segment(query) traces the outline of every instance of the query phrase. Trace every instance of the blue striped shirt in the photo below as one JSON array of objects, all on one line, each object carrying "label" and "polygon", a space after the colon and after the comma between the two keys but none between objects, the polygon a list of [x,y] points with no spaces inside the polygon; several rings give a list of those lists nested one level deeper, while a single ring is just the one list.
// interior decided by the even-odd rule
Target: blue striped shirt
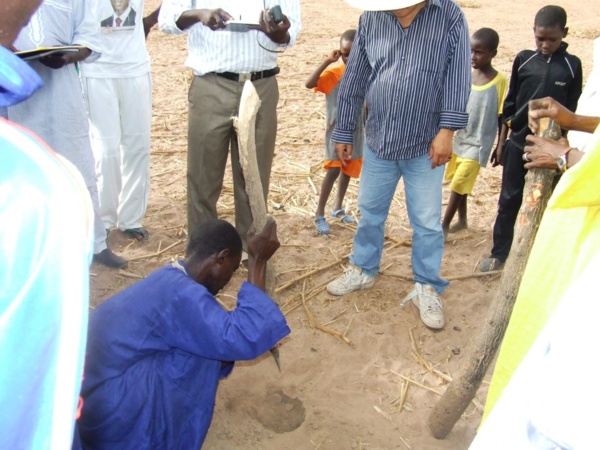
[{"label": "blue striped shirt", "polygon": [[337,122],[332,138],[334,142],[352,144],[353,131],[365,98],[368,106],[368,117],[366,127],[366,144],[380,159],[399,160],[410,159],[428,153],[432,141],[441,128],[456,130],[466,127],[468,119],[466,108],[471,86],[470,41],[466,19],[458,6],[451,0],[428,0],[427,4],[419,13],[407,30],[403,30],[399,20],[390,12],[365,12],[361,15],[357,32],[345,73],[340,85]]}]

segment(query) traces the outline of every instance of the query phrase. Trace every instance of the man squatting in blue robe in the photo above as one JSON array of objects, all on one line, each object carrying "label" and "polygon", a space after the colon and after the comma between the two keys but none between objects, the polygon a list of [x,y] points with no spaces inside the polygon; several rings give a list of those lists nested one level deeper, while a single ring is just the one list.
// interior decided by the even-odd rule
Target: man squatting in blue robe
[{"label": "man squatting in blue robe", "polygon": [[240,236],[232,225],[222,220],[210,220],[199,226],[191,236],[185,259],[166,266],[109,299],[91,313],[82,394],[84,406],[78,425],[84,449],[200,449],[212,419],[218,382],[233,370],[233,361],[254,359],[268,350],[291,332],[277,305],[264,292],[267,262],[279,247],[275,222],[271,219],[261,233],[248,232],[248,281],[244,282],[238,294],[237,308],[231,312],[223,309],[214,297],[229,281],[240,263],[242,248]]}]

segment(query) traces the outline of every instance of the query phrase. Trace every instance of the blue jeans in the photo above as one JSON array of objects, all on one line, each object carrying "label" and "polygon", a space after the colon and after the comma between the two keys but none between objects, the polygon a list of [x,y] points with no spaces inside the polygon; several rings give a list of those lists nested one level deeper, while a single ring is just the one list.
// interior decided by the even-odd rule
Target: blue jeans
[{"label": "blue jeans", "polygon": [[354,241],[354,250],[350,259],[351,263],[362,269],[365,274],[373,276],[378,273],[383,249],[385,222],[389,213],[391,202],[400,178],[404,176],[405,193],[408,215],[413,232],[413,239],[411,259],[415,281],[432,286],[439,295],[450,283],[439,276],[444,244],[444,237],[441,224],[442,182],[444,170],[443,165],[431,170],[431,162],[427,154],[412,159],[395,161],[380,159],[365,145],[359,191],[358,204],[361,215]]}]

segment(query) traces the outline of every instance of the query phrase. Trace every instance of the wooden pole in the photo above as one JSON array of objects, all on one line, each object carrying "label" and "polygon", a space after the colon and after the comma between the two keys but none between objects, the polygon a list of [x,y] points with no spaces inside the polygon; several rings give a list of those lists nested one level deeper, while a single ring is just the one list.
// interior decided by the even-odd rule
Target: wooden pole
[{"label": "wooden pole", "polygon": [[[268,217],[266,203],[257,161],[255,134],[256,117],[261,105],[260,99],[251,81],[246,81],[242,93],[239,110],[238,117],[234,117],[233,122],[237,133],[240,162],[244,176],[246,192],[248,196],[253,219],[253,224],[257,234],[265,227]],[[276,278],[270,260],[267,264],[265,286],[266,293],[274,299]],[[281,372],[279,350],[277,346],[270,350]]]},{"label": "wooden pole", "polygon": [[[518,216],[512,247],[504,268],[499,289],[490,306],[487,316],[480,333],[474,342],[470,353],[460,374],[449,386],[430,414],[428,424],[433,436],[438,439],[444,439],[452,429],[476,394],[483,378],[500,345],[507,327],[517,295],[524,270],[542,217],[553,189],[554,171],[545,169],[532,169],[527,172],[522,204]],[[561,136],[548,122],[542,122],[540,128],[545,137]]]},{"label": "wooden pole", "polygon": [[[256,116],[260,108],[261,102],[252,82],[246,80],[241,97],[238,117],[234,117],[234,126],[237,132],[240,162],[244,176],[246,192],[248,196],[253,219],[253,224],[258,234],[266,224],[268,216],[266,203],[257,161],[255,135]],[[270,262],[268,261],[265,292],[273,298],[275,293],[275,275]]]}]

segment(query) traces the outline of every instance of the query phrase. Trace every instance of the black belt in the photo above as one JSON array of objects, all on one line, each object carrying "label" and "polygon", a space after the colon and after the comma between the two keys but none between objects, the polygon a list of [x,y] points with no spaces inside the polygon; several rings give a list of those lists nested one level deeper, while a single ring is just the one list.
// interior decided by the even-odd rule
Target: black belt
[{"label": "black belt", "polygon": [[275,67],[275,68],[267,70],[255,72],[245,73],[221,72],[220,73],[214,72],[215,75],[237,82],[254,81],[262,79],[271,77],[278,74],[280,71],[280,67]]}]

